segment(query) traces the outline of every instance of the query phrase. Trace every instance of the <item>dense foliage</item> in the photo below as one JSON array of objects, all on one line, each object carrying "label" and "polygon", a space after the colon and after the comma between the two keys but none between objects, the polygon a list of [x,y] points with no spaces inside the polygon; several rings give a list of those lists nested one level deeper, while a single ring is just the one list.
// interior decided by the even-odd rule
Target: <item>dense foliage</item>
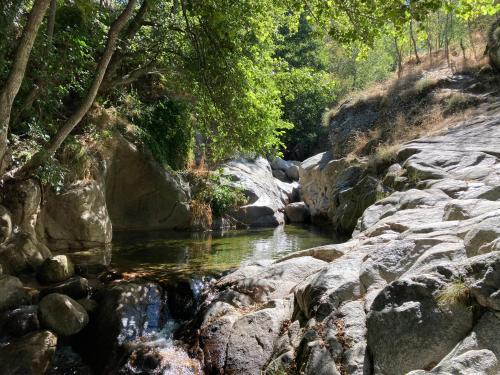
[{"label": "dense foliage", "polygon": [[[301,159],[313,152],[318,140],[325,136],[320,120],[325,109],[355,90],[361,90],[371,83],[383,80],[395,71],[402,69],[402,59],[413,55],[418,62],[421,55],[443,48],[449,53],[450,45],[457,45],[480,58],[476,34],[485,28],[500,7],[495,0],[353,1],[334,1],[210,0],[148,0],[110,1],[84,0],[4,0],[0,7],[0,33],[5,36],[0,41],[0,126],[0,141],[7,136],[16,149],[6,154],[2,170],[22,165],[35,155],[35,165],[52,160],[49,154],[40,159],[40,154],[46,147],[60,159],[62,154],[59,144],[67,139],[69,133],[61,131],[65,125],[74,136],[85,135],[87,118],[75,116],[80,111],[87,112],[86,102],[95,103],[104,108],[113,108],[140,128],[141,140],[149,146],[158,160],[178,169],[185,167],[194,146],[194,135],[199,134],[197,148],[205,151],[205,160],[215,163],[238,154],[274,154],[284,150],[287,157]],[[16,52],[22,46],[29,57],[24,73],[22,64]],[[22,43],[28,30],[35,37],[33,47]],[[10,74],[17,74],[18,81],[10,81]],[[132,96],[134,103],[133,111],[128,107]],[[32,17],[36,10],[39,14],[39,21]]]}]

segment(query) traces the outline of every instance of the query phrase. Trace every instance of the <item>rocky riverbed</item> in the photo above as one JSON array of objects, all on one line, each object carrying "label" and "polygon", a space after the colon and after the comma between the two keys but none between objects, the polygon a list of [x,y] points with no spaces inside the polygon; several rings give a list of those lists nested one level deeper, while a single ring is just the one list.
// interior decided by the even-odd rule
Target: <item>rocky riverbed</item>
[{"label": "rocky riverbed", "polygon": [[[207,292],[198,316],[200,348],[207,373],[218,374],[302,373],[311,375],[364,374],[498,374],[500,370],[500,343],[498,336],[500,321],[499,289],[500,285],[500,105],[494,101],[478,109],[474,115],[439,135],[416,140],[403,146],[398,155],[399,164],[389,167],[388,188],[404,187],[368,207],[358,221],[352,240],[338,245],[324,246],[303,251],[269,264],[250,265],[220,279]],[[317,161],[303,162],[301,173],[313,173],[328,181],[322,171],[329,165],[343,163],[320,155]],[[319,191],[318,202],[331,198]]]}]

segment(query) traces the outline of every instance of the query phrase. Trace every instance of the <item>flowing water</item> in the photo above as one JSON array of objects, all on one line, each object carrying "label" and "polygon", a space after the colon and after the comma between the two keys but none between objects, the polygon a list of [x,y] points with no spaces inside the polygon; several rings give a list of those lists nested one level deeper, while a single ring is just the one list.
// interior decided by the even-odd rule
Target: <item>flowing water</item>
[{"label": "flowing water", "polygon": [[[329,230],[308,226],[298,226],[288,225],[270,229],[257,229],[216,233],[214,232],[193,234],[178,232],[126,232],[114,234],[111,266],[127,279],[152,281],[163,286],[165,294],[161,310],[155,304],[151,310],[153,314],[147,320],[142,336],[132,338],[128,344],[133,351],[122,370],[128,374],[195,375],[203,374],[202,366],[196,358],[196,354],[188,349],[185,343],[175,340],[173,335],[182,323],[194,317],[198,299],[204,286],[209,281],[243,265],[258,261],[272,260],[296,251],[340,241]],[[126,324],[123,331],[128,332]],[[125,322],[130,320],[124,315]]]}]

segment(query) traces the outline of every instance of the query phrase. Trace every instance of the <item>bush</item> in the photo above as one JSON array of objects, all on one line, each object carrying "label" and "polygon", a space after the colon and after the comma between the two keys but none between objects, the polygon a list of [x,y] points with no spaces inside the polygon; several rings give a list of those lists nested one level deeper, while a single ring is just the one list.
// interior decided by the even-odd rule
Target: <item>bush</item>
[{"label": "bush", "polygon": [[227,178],[223,176],[222,172],[220,170],[213,173],[208,176],[204,187],[199,190],[197,198],[210,205],[211,210],[213,215],[217,217],[221,217],[232,209],[247,203],[247,199],[243,192],[240,188],[234,186]]}]

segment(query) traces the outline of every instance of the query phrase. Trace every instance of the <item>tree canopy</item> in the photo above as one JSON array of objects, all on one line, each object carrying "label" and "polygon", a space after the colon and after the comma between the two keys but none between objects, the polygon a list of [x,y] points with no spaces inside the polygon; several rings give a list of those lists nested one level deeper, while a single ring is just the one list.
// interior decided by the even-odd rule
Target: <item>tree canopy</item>
[{"label": "tree canopy", "polygon": [[[92,104],[113,109],[137,126],[137,138],[150,146],[159,160],[180,169],[189,157],[196,137],[210,161],[217,162],[239,154],[273,154],[285,150],[289,157],[302,158],[312,151],[322,131],[321,116],[325,109],[353,90],[359,90],[397,70],[403,55],[415,54],[418,60],[419,52],[446,47],[454,38],[474,49],[473,33],[484,19],[491,20],[500,8],[496,0],[370,0],[322,0],[302,1],[244,0],[240,1],[218,0],[70,0],[5,0],[0,7],[0,32],[7,37],[0,39],[0,115],[3,171],[29,164],[35,169],[47,163],[78,136],[101,133],[89,120],[88,114]],[[7,139],[12,149],[4,156]]]}]

